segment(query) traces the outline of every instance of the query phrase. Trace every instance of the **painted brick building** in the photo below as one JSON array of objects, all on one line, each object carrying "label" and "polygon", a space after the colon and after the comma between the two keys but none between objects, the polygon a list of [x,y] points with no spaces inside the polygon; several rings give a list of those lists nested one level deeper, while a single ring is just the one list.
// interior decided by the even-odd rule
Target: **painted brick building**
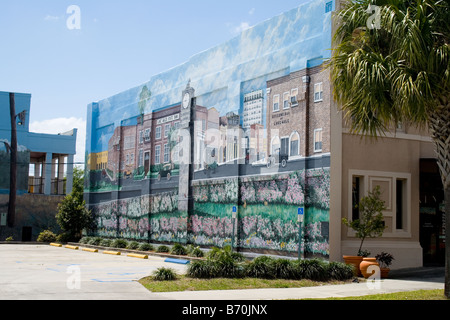
[{"label": "painted brick building", "polygon": [[[396,256],[393,268],[420,266],[427,263],[441,263],[443,250],[442,192],[439,183],[432,143],[427,133],[405,125],[392,127],[392,133],[377,141],[366,141],[349,133],[348,126],[333,99],[328,70],[324,66],[331,53],[333,28],[333,13],[340,5],[334,1],[314,0],[250,28],[232,40],[195,55],[185,63],[153,77],[145,84],[89,105],[86,148],[88,154],[100,154],[108,150],[108,168],[114,173],[97,176],[90,170],[86,173],[96,178],[87,180],[85,197],[96,218],[97,227],[91,234],[106,237],[117,237],[161,243],[179,242],[211,247],[231,244],[237,250],[292,256],[317,257],[339,262],[344,254],[355,254],[360,240],[342,224],[342,218],[357,218],[354,205],[374,187],[380,186],[388,208],[383,214],[387,229],[381,238],[366,240],[366,247],[374,255],[384,250]],[[128,162],[133,164],[127,171],[129,178],[114,179],[126,166],[129,149]],[[250,103],[252,93],[262,93],[255,105]],[[304,223],[298,224],[298,212],[305,212]],[[168,162],[174,166],[168,170],[157,166]],[[167,138],[170,129],[176,138],[171,143]],[[120,142],[128,135],[127,149]],[[172,179],[160,179],[160,174],[169,174]]]}]

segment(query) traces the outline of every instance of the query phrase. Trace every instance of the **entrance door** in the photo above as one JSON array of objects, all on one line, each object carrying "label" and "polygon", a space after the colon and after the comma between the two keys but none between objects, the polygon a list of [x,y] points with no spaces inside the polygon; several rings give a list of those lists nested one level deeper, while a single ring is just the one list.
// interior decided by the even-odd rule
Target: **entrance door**
[{"label": "entrance door", "polygon": [[22,242],[30,242],[32,239],[32,227],[23,227],[22,230]]},{"label": "entrance door", "polygon": [[145,174],[147,175],[150,170],[150,153],[148,152],[146,152],[144,156],[144,166]]},{"label": "entrance door", "polygon": [[445,265],[445,218],[443,200],[444,202],[444,194],[438,166],[435,159],[421,159],[420,164],[420,242],[423,249],[423,259],[424,265],[435,266],[441,266]]}]

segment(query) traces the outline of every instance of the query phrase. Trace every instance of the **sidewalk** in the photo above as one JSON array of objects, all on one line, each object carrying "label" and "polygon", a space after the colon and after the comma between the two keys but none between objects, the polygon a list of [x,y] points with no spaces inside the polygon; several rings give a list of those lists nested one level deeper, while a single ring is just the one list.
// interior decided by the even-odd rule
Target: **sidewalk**
[{"label": "sidewalk", "polygon": [[263,289],[241,290],[219,291],[181,292],[161,293],[154,293],[163,299],[178,300],[239,300],[277,300],[318,298],[341,297],[347,297],[389,293],[409,291],[424,290],[444,289],[444,268],[419,268],[415,269],[392,271],[392,276],[388,279],[384,279],[377,282],[365,282],[340,285],[327,285],[318,287],[275,289]]}]

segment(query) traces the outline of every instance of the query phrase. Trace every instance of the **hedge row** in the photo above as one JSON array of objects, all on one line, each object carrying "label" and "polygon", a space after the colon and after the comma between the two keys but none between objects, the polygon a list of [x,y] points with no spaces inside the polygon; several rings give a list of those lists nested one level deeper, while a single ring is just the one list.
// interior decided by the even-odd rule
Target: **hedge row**
[{"label": "hedge row", "polygon": [[268,279],[281,279],[296,280],[307,279],[315,281],[326,281],[335,280],[342,281],[351,279],[354,275],[353,267],[340,262],[327,262],[319,259],[303,260],[294,260],[282,258],[274,258],[267,256],[261,256],[249,262],[245,260],[241,254],[233,252],[227,248],[222,249],[218,249],[211,251],[206,260],[194,261],[189,265],[187,274],[189,277],[206,279],[215,278],[239,278],[248,277]]}]

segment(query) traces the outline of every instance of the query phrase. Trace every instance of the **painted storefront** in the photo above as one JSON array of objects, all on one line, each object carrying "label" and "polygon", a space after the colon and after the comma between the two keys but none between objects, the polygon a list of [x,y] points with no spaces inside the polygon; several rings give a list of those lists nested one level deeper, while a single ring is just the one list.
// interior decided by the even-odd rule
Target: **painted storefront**
[{"label": "painted storefront", "polygon": [[[186,63],[151,78],[149,82],[88,106],[85,194],[87,202],[97,221],[95,235],[164,243],[190,243],[203,246],[223,246],[229,244],[239,249],[295,255],[299,249],[307,256],[329,257],[330,149],[314,138],[314,131],[329,134],[328,122],[306,121],[292,121],[282,130],[276,127],[284,122],[283,117],[296,114],[302,118],[315,113],[314,109],[329,110],[329,105],[317,104],[314,98],[316,85],[312,81],[329,55],[331,44],[331,18],[333,3],[319,0],[310,2],[255,26],[223,44],[194,56]],[[187,149],[181,148],[183,132],[188,132],[192,142]],[[288,92],[277,99],[277,85],[289,86]],[[306,213],[300,236],[298,213],[302,210]],[[306,145],[310,139],[312,145],[320,143],[321,148],[310,152]],[[193,93],[185,101],[185,92]],[[189,165],[183,161],[187,155]]]}]

